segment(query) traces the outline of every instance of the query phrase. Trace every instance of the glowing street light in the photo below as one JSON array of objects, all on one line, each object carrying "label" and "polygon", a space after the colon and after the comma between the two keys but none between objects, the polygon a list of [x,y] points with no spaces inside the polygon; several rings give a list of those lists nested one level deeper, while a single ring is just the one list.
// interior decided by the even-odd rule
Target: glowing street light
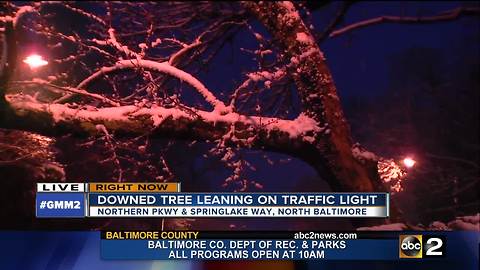
[{"label": "glowing street light", "polygon": [[409,157],[407,157],[403,159],[403,163],[407,168],[411,168],[415,165],[416,161],[413,159]]},{"label": "glowing street light", "polygon": [[28,65],[29,65],[30,69],[35,69],[44,66],[48,64],[48,61],[44,60],[42,56],[35,54],[31,54],[22,61]]}]

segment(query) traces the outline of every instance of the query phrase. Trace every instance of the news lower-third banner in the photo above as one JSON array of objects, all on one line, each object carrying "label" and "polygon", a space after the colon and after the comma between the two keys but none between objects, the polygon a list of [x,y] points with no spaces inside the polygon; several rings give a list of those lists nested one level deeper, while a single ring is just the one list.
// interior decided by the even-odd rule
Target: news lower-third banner
[{"label": "news lower-third banner", "polygon": [[[102,231],[101,236],[101,258],[108,260],[243,260],[402,260],[435,259],[442,260],[455,253],[450,246],[458,248],[460,239],[450,232],[370,232],[366,231],[352,232],[319,232],[311,231],[287,232],[261,231],[257,232],[247,231],[221,232],[180,231]],[[478,233],[471,233],[472,243],[478,244]],[[472,255],[477,251],[476,257],[478,261],[478,247],[472,246]]]},{"label": "news lower-third banner", "polygon": [[347,232],[289,231],[285,232],[265,231],[212,231],[208,232],[198,231],[130,231],[54,232],[39,231],[21,232],[0,232],[0,251],[3,258],[0,262],[0,269],[126,269],[125,264],[131,269],[153,269],[151,264],[159,264],[176,262],[183,267],[186,262],[224,261],[241,263],[247,261],[303,261],[305,265],[312,265],[313,269],[318,269],[322,262],[328,261],[343,262],[354,262],[363,269],[385,269],[389,266],[407,266],[411,269],[478,269],[479,251],[479,232],[430,231],[388,232],[359,231]]},{"label": "news lower-third banner", "polygon": [[266,217],[270,218],[313,217],[351,217],[384,218],[389,216],[389,193],[237,193],[188,193],[180,192],[180,183],[38,183],[36,197],[36,216],[40,218],[128,217],[177,217],[182,218],[217,217]]}]

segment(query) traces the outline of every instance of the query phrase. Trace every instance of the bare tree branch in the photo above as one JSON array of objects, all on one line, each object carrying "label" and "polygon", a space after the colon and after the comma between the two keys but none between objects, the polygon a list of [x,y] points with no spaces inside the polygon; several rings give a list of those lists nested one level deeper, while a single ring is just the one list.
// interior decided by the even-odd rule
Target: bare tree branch
[{"label": "bare tree branch", "polygon": [[354,2],[348,1],[344,1],[346,2],[342,2],[341,6],[336,13],[335,17],[333,19],[323,31],[317,38],[317,42],[320,43],[327,39],[334,30],[334,28],[342,22],[349,8],[353,3]]},{"label": "bare tree branch", "polygon": [[119,106],[121,105],[117,102],[112,100],[102,95],[93,93],[89,93],[88,91],[81,89],[69,87],[65,87],[59,86],[52,84],[47,81],[39,79],[35,79],[31,81],[15,81],[11,83],[14,85],[28,85],[47,86],[45,87],[61,90],[70,93],[72,93],[85,96],[102,101],[103,102],[112,106]]},{"label": "bare tree branch", "polygon": [[480,15],[480,8],[472,8],[460,7],[455,9],[439,13],[438,15],[430,16],[407,17],[386,15],[365,20],[354,23],[331,32],[329,36],[330,38],[334,37],[362,28],[372,25],[383,23],[397,23],[406,24],[427,23],[431,23],[445,21],[449,21],[454,20],[462,16],[476,16]]}]

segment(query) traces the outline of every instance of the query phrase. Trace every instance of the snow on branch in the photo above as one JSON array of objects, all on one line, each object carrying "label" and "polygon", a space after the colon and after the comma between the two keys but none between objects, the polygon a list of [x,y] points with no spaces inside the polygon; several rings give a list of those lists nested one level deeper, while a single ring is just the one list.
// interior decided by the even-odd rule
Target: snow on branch
[{"label": "snow on branch", "polygon": [[286,70],[284,69],[276,69],[278,70],[272,72],[264,71],[263,71],[248,73],[247,76],[249,79],[255,82],[259,81],[270,80],[276,81],[286,76]]},{"label": "snow on branch", "polygon": [[335,37],[348,32],[368,26],[381,23],[402,23],[406,24],[415,23],[430,23],[442,21],[448,21],[456,19],[463,15],[480,15],[480,8],[472,8],[460,7],[455,9],[443,12],[437,15],[431,16],[408,16],[404,17],[400,16],[385,15],[357,22],[336,30],[331,32],[329,36],[330,38]]},{"label": "snow on branch", "polygon": [[0,17],[0,21],[4,22],[11,21],[13,22],[13,26],[16,27],[23,16],[29,13],[35,12],[37,10],[32,6],[23,6],[19,8],[18,9],[13,17],[12,16],[8,16]]},{"label": "snow on branch", "polygon": [[[309,143],[309,137],[323,131],[314,120],[303,114],[293,120],[286,120],[275,118],[248,116],[232,112],[221,114],[215,111],[211,112],[200,110],[194,110],[194,113],[177,108],[166,108],[153,105],[149,107],[140,107],[132,105],[115,107],[97,108],[89,106],[82,108],[72,107],[67,104],[59,104],[41,103],[29,96],[23,95],[9,95],[5,97],[18,116],[26,116],[44,119],[45,125],[53,127],[60,125],[64,127],[68,127],[72,130],[94,134],[98,132],[97,126],[102,125],[108,130],[125,132],[131,134],[143,134],[147,132],[172,134],[176,137],[184,136],[212,140],[218,139],[228,135],[230,142],[238,142],[247,147],[258,145],[278,147],[282,144],[291,144],[295,141],[305,144]],[[228,134],[232,125],[236,127],[234,134]]]},{"label": "snow on branch", "polygon": [[239,86],[234,90],[231,96],[229,107],[233,108],[239,97],[241,91],[245,90],[251,83],[263,81],[266,88],[270,88],[273,80],[273,82],[278,81],[286,77],[287,73],[285,68],[279,69],[277,68],[276,70],[271,72],[267,71],[261,71],[251,72],[246,74],[247,79]]},{"label": "snow on branch", "polygon": [[135,59],[130,60],[122,60],[117,62],[114,66],[108,67],[104,67],[91,75],[80,83],[76,88],[85,88],[89,83],[103,75],[114,72],[119,70],[128,69],[144,68],[145,69],[160,72],[174,77],[189,84],[193,87],[204,97],[207,102],[213,106],[215,111],[223,112],[227,112],[227,109],[224,103],[216,98],[214,94],[203,85],[200,81],[190,74],[184,71],[172,66],[167,62],[157,62],[149,60]]},{"label": "snow on branch", "polygon": [[[113,28],[109,28],[108,31],[109,38],[106,42],[106,44],[109,44],[113,46],[119,51],[125,53],[126,56],[135,58],[139,59],[143,58],[140,55],[133,51],[128,48],[128,46],[121,44],[117,39],[115,34],[115,30]],[[94,41],[97,41],[95,38]]]}]

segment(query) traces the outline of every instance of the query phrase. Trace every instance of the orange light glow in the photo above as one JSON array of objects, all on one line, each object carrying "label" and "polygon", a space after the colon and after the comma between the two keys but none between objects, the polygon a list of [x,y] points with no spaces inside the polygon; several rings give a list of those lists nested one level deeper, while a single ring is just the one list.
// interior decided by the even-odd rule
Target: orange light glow
[{"label": "orange light glow", "polygon": [[48,61],[44,60],[42,56],[36,54],[32,54],[25,58],[23,61],[25,63],[32,69],[35,69],[44,66],[48,64]]},{"label": "orange light glow", "polygon": [[404,165],[408,168],[412,168],[415,164],[417,162],[413,159],[409,157],[407,157],[403,159],[403,161]]}]

